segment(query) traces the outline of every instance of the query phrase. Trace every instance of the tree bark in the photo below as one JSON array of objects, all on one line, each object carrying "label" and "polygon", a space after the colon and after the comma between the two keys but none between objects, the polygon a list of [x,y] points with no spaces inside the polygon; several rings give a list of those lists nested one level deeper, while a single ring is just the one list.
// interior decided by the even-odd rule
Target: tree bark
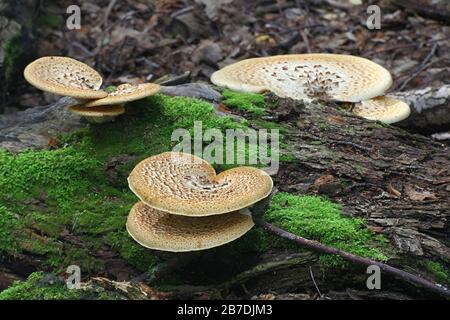
[{"label": "tree bark", "polygon": [[439,132],[450,131],[450,85],[445,85],[439,88],[434,88],[428,87],[424,89],[414,90],[403,92],[397,92],[389,95],[391,96],[405,101],[411,106],[411,115],[399,124],[405,128],[414,130],[421,133],[429,134]]}]

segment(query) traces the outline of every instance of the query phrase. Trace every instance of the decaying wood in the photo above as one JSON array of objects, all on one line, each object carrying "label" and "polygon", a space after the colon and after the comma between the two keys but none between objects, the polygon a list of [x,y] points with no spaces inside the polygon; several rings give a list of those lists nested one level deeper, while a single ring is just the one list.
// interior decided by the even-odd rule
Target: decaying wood
[{"label": "decaying wood", "polygon": [[431,133],[450,130],[450,85],[445,85],[439,88],[435,88],[427,87],[428,88],[402,92],[398,92],[388,95],[390,96],[404,100],[410,105],[412,114],[400,124],[402,127],[412,129],[424,133]]},{"label": "decaying wood", "polygon": [[357,256],[341,250],[332,247],[326,246],[316,241],[309,240],[286,231],[262,220],[256,220],[255,223],[269,232],[273,234],[292,241],[303,247],[326,254],[332,254],[337,255],[352,263],[362,265],[367,267],[372,265],[377,266],[384,272],[398,277],[401,279],[415,284],[446,297],[450,297],[450,292],[448,288],[439,284],[431,282],[420,277],[383,263],[373,260]]},{"label": "decaying wood", "polygon": [[256,205],[250,208],[255,224],[275,235],[294,242],[297,244],[310,250],[326,254],[336,255],[354,264],[360,265],[368,267],[374,265],[379,267],[384,272],[420,286],[426,289],[447,297],[450,297],[450,290],[444,286],[434,283],[415,275],[383,263],[370,259],[358,256],[333,247],[327,246],[317,241],[310,240],[291,233],[265,221],[263,217],[270,204],[270,202],[274,193],[272,195],[261,201]]}]

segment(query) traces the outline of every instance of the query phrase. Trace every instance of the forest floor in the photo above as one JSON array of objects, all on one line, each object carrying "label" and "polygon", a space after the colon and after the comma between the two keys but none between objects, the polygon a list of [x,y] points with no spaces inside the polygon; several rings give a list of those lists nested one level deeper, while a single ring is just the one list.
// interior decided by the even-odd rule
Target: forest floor
[{"label": "forest floor", "polygon": [[[106,84],[135,83],[157,80],[167,76],[188,74],[192,81],[208,81],[212,72],[226,65],[245,58],[280,54],[318,52],[341,53],[363,56],[383,65],[392,73],[395,80],[392,91],[400,91],[430,86],[439,87],[450,79],[450,25],[426,17],[407,1],[370,1],[381,8],[381,29],[369,30],[366,25],[368,17],[366,0],[363,5],[354,5],[346,0],[280,1],[262,0],[253,1],[235,0],[173,0],[149,1],[132,0],[122,1],[109,0],[93,1],[60,0],[56,2],[44,2],[40,8],[35,30],[36,56],[57,55],[66,55],[88,63],[103,74]],[[22,81],[9,88],[6,104],[8,112],[23,108],[54,102],[55,97],[43,94]],[[65,28],[66,8],[73,3],[81,7],[81,29],[74,31]],[[445,1],[432,2],[425,0],[420,4],[423,11],[427,9],[441,12],[443,16],[450,11]]]}]

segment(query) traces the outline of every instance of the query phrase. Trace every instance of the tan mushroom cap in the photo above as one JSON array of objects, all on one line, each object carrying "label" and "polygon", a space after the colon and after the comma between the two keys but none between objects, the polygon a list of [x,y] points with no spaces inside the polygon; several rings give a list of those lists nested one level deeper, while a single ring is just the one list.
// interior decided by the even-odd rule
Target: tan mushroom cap
[{"label": "tan mushroom cap", "polygon": [[270,176],[262,170],[251,167],[240,167],[228,170],[216,175],[214,168],[204,160],[193,155],[179,152],[166,152],[143,160],[133,169],[128,179],[130,189],[147,205],[163,211],[175,214],[195,217],[221,214],[245,208],[268,196],[273,188],[273,182]]},{"label": "tan mushroom cap", "polygon": [[361,102],[356,104],[353,110],[354,113],[364,118],[371,120],[377,120],[384,123],[390,124],[398,122],[405,119],[410,115],[411,111],[409,105],[403,101],[396,99],[388,97],[383,96]]},{"label": "tan mushroom cap", "polygon": [[309,100],[313,98],[324,98],[330,100],[349,102],[357,102],[381,95],[392,85],[392,78],[389,72],[381,66],[367,59],[355,56],[334,54],[294,54],[248,59],[229,65],[211,75],[211,82],[217,85],[238,91],[261,93],[259,92],[270,91],[281,97]]},{"label": "tan mushroom cap", "polygon": [[175,215],[152,208],[139,201],[131,210],[126,223],[127,230],[134,240],[144,247],[152,249],[175,252],[181,252],[201,250],[212,248],[228,243],[242,236],[254,226],[251,216],[238,211],[216,216],[212,216],[197,218]]},{"label": "tan mushroom cap", "polygon": [[72,97],[79,99],[99,99],[107,96],[107,92],[99,90],[102,83],[102,78],[100,74],[88,65],[74,59],[66,57],[51,56],[37,59],[28,65],[24,71],[24,77],[29,83],[41,90],[59,95]]},{"label": "tan mushroom cap", "polygon": [[145,83],[136,85],[130,84],[123,84],[118,86],[114,92],[109,93],[107,97],[89,102],[85,104],[85,107],[92,107],[106,105],[119,104],[123,104],[132,101],[142,99],[146,97],[154,94],[160,91],[160,85],[152,83]]}]

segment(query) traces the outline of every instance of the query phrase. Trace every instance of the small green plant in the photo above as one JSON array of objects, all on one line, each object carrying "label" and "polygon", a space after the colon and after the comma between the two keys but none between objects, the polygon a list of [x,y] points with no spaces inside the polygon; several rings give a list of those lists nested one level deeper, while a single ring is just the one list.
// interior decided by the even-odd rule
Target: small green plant
[{"label": "small green plant", "polygon": [[432,261],[430,260],[425,263],[426,269],[430,272],[435,276],[437,280],[447,284],[448,283],[450,283],[450,274],[448,270],[441,264],[438,262]]}]

